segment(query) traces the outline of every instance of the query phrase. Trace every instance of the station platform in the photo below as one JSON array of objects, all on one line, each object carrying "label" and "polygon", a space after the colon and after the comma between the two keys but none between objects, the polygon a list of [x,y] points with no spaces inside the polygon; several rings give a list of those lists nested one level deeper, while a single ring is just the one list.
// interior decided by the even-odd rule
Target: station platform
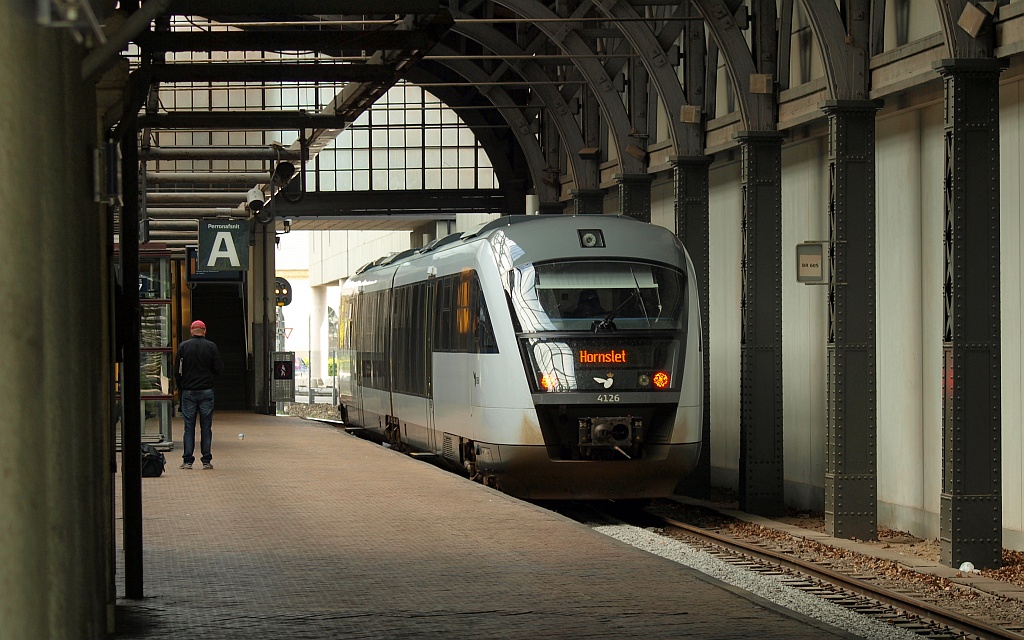
[{"label": "station platform", "polygon": [[626,545],[557,514],[352,435],[336,427],[310,420],[221,411],[214,415],[213,470],[181,470],[180,418],[173,425],[175,448],[167,453],[167,469],[160,478],[143,478],[144,599],[124,599],[120,503],[117,507],[118,598],[116,638],[247,638],[597,638],[676,638],[684,636],[727,638],[838,638],[850,635],[793,613],[676,563]]}]

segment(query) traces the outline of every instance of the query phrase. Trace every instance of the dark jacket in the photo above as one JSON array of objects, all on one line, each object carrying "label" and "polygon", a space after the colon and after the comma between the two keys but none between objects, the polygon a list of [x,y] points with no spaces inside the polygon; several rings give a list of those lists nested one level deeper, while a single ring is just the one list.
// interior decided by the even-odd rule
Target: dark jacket
[{"label": "dark jacket", "polygon": [[177,352],[175,364],[175,377],[178,389],[191,391],[213,389],[213,379],[223,371],[224,364],[216,344],[202,336],[195,336],[181,343]]}]

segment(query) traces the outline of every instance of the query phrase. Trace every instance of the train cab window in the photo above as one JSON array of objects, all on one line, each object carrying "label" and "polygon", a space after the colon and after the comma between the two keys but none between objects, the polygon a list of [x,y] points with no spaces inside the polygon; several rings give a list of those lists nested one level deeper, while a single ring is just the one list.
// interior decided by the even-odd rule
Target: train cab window
[{"label": "train cab window", "polygon": [[524,332],[569,331],[592,331],[596,323],[604,322],[616,330],[679,330],[685,326],[686,276],[680,271],[671,267],[628,261],[564,261],[521,265],[509,279],[508,293],[517,322]]}]

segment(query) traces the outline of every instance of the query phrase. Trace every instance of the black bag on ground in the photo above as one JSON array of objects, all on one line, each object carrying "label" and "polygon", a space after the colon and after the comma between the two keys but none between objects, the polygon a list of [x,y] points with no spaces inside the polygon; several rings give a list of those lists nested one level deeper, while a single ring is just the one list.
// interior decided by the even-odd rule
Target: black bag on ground
[{"label": "black bag on ground", "polygon": [[166,460],[164,454],[151,445],[146,443],[141,443],[141,450],[142,459],[141,470],[142,477],[159,477],[164,471]]}]

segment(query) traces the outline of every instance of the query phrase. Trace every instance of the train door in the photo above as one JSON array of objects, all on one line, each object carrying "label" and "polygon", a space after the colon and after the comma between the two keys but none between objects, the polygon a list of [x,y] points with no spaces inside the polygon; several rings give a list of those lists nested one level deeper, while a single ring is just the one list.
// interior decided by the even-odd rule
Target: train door
[{"label": "train door", "polygon": [[369,365],[367,355],[367,348],[368,333],[366,329],[368,314],[368,296],[361,292],[354,296],[353,302],[355,306],[354,312],[356,332],[352,334],[353,347],[351,371],[354,407],[354,416],[350,410],[348,418],[356,425],[367,426],[367,418],[365,414],[363,398],[365,381],[364,372]]},{"label": "train door", "polygon": [[387,290],[359,293],[357,306],[358,346],[356,354],[357,359],[358,401],[360,425],[372,429],[383,429],[385,415],[391,415],[389,395],[389,373],[385,343],[387,338],[388,324],[387,310],[389,298]]},{"label": "train door", "polygon": [[433,344],[435,287],[430,282],[430,286],[425,286],[423,292],[425,298],[423,304],[426,314],[419,341],[423,349],[422,357],[423,365],[421,373],[425,382],[426,402],[426,431],[429,451],[439,452],[440,448],[437,437],[434,410],[432,377],[432,362]]},{"label": "train door", "polygon": [[461,273],[436,278],[434,325],[431,363],[434,415],[436,428],[443,432],[462,435],[471,438],[476,436],[471,414],[473,379],[474,373],[472,359],[465,346],[465,335],[468,331],[468,316],[459,305],[461,301],[468,298],[468,288],[472,271],[465,276]]},{"label": "train door", "polygon": [[425,340],[430,320],[427,296],[428,282],[423,281],[394,288],[392,295],[390,360],[391,364],[391,415],[398,421],[392,420],[392,425],[397,425],[398,433],[392,432],[392,441],[407,444],[418,450],[429,450],[432,446],[432,418],[428,395],[428,378],[427,373],[429,346]]}]

